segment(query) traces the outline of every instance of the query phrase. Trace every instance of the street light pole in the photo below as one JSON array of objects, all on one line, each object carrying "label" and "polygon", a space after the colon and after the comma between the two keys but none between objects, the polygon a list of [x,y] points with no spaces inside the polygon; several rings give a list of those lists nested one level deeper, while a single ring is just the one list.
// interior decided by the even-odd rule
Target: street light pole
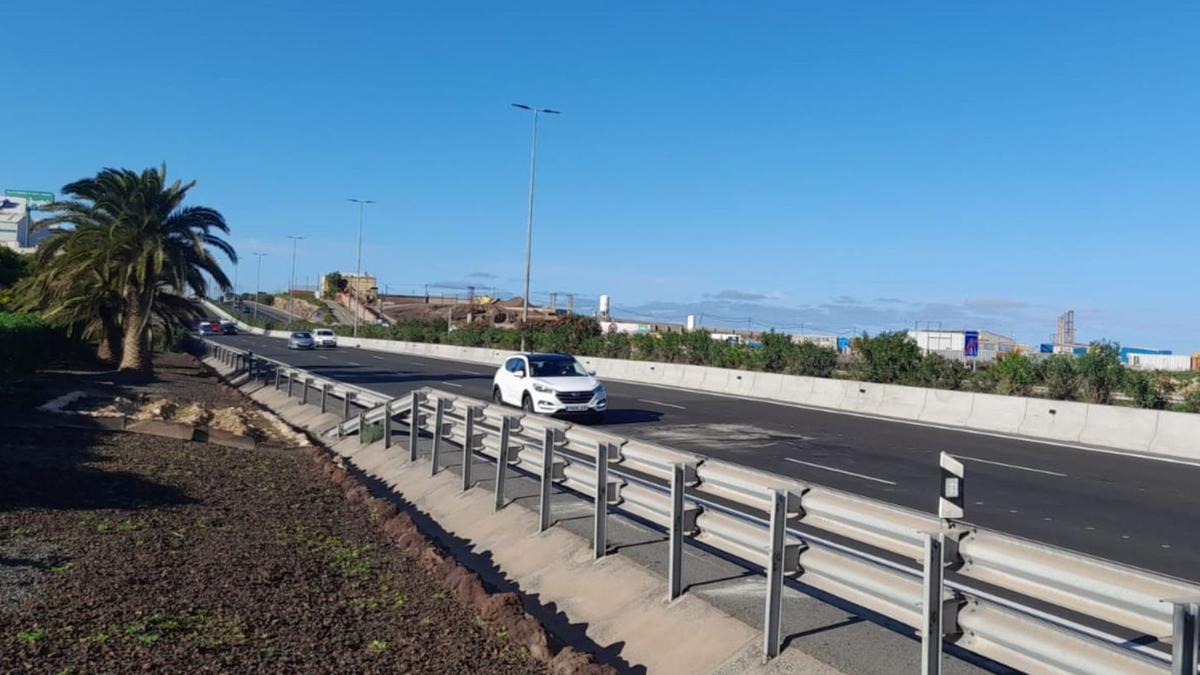
[{"label": "street light pole", "polygon": [[375,203],[374,200],[366,200],[353,198],[349,198],[347,201],[359,204],[359,217],[356,276],[353,296],[355,300],[353,331],[353,336],[357,337],[357,333],[360,319],[359,317],[362,306],[362,301],[358,296],[358,289],[361,285],[361,280],[362,272],[361,267],[363,224],[365,205]]},{"label": "street light pole", "polygon": [[532,112],[533,116],[530,175],[528,202],[524,294],[522,317],[523,326],[522,331],[521,352],[526,350],[525,328],[528,324],[528,312],[530,300],[531,253],[536,169],[537,139],[539,114],[562,114],[558,111],[550,109],[541,109],[523,104],[513,103],[512,107]]},{"label": "street light pole", "polygon": [[289,235],[288,238],[293,240],[293,250],[291,276],[289,281],[288,294],[288,310],[289,316],[287,325],[289,329],[292,327],[294,312],[294,299],[292,295],[295,279],[296,255],[298,241],[303,239],[303,237]]},{"label": "street light pole", "polygon": [[260,300],[261,290],[261,266],[262,258],[267,254],[255,252],[251,254],[258,257],[256,284],[256,292],[254,298],[253,320],[256,321],[258,312],[258,304]]}]

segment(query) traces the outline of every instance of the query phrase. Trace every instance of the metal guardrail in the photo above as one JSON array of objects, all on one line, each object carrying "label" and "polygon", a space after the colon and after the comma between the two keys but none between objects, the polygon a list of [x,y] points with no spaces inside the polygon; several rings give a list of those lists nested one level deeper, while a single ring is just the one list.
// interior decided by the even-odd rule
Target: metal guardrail
[{"label": "metal guardrail", "polygon": [[[367,425],[382,425],[384,442],[390,446],[396,421],[407,427],[409,459],[418,458],[423,435],[430,438],[431,473],[439,473],[447,443],[496,462],[496,509],[505,506],[505,478],[510,467],[540,478],[539,529],[552,526],[550,494],[555,483],[594,501],[595,507],[593,541],[596,558],[607,554],[606,518],[612,507],[669,531],[668,598],[681,594],[682,546],[685,537],[766,571],[768,587],[764,626],[764,652],[771,657],[780,651],[783,579],[790,577],[911,627],[923,638],[923,673],[939,673],[944,641],[1003,664],[1024,670],[1084,673],[1196,673],[1200,585],[980,528],[957,518],[941,518],[815,485],[430,388],[416,390],[401,400],[315,376],[299,369],[206,339],[210,352],[229,366],[260,374],[268,363],[276,383],[303,381],[305,401],[314,386],[321,391],[323,411],[330,395],[343,401],[343,420],[327,432],[339,436],[362,435]],[[959,581],[943,579],[946,569],[971,580],[1104,622],[1126,634],[1121,636]],[[808,527],[908,560],[908,564],[816,535]],[[473,487],[472,462],[463,462],[463,490]],[[1171,654],[1142,643],[1148,639],[1170,644]],[[351,416],[350,400],[367,409]]]}]

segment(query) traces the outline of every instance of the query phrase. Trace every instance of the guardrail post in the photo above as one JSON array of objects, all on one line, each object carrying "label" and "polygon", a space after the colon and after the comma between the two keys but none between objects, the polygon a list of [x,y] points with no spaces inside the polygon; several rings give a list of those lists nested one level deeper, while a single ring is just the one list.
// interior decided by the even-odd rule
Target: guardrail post
[{"label": "guardrail post", "polygon": [[943,635],[943,610],[944,553],[945,535],[940,532],[925,533],[924,544],[923,624],[921,640],[922,675],[940,675],[942,663]]},{"label": "guardrail post", "polygon": [[767,573],[767,588],[764,624],[764,653],[767,658],[773,658],[779,655],[782,641],[781,617],[784,570],[787,506],[787,492],[773,489],[770,518],[769,539],[770,550]]},{"label": "guardrail post", "polygon": [[357,417],[358,439],[360,445],[365,444],[365,428],[366,430],[365,412],[360,412]]},{"label": "guardrail post", "polygon": [[442,440],[442,429],[445,411],[445,401],[441,397],[437,397],[435,407],[435,420],[433,432],[433,437],[431,453],[431,476],[437,474]]},{"label": "guardrail post", "polygon": [[254,380],[255,376],[256,364],[256,360],[252,353],[250,353],[247,358],[247,366],[248,376],[249,380]]},{"label": "guardrail post", "polygon": [[289,371],[287,375],[287,397],[290,398],[293,396],[293,385],[295,377],[295,372]]},{"label": "guardrail post", "polygon": [[274,389],[277,390],[280,388],[280,369],[277,364],[274,368]]},{"label": "guardrail post", "polygon": [[685,469],[683,463],[676,463],[673,467],[670,487],[671,509],[671,521],[669,537],[669,561],[668,577],[669,587],[668,600],[674,600],[682,594],[683,521],[684,513],[684,491]]},{"label": "guardrail post", "polygon": [[465,417],[465,435],[462,453],[462,491],[470,490],[472,481],[473,443],[475,416],[479,409],[473,407],[467,407]]},{"label": "guardrail post", "polygon": [[307,397],[309,390],[311,386],[314,382],[314,378],[304,378],[302,385],[303,386],[302,397],[302,403],[307,405]]},{"label": "guardrail post", "polygon": [[608,477],[608,457],[609,443],[600,440],[597,444],[596,474],[594,509],[593,547],[594,559],[600,559],[607,553],[607,539]]},{"label": "guardrail post", "polygon": [[346,391],[343,396],[343,411],[342,418],[345,420],[350,418],[350,408],[355,396],[353,392]]},{"label": "guardrail post", "polygon": [[327,403],[330,390],[332,385],[326,383],[322,385],[320,409],[323,414],[327,412]]},{"label": "guardrail post", "polygon": [[409,438],[409,456],[410,462],[416,460],[418,456],[419,426],[420,424],[420,394],[414,390],[411,394],[409,425],[410,423]]},{"label": "guardrail post", "polygon": [[511,418],[505,415],[501,420],[499,447],[499,453],[497,462],[495,486],[495,510],[498,511],[503,508],[505,499],[505,483],[511,425]]},{"label": "guardrail post", "polygon": [[1200,637],[1200,604],[1188,601],[1174,601],[1172,641],[1172,664],[1171,671],[1172,675],[1194,675],[1197,669],[1198,649]]},{"label": "guardrail post", "polygon": [[384,449],[391,448],[391,401],[387,401],[383,406],[383,445]]},{"label": "guardrail post", "polygon": [[539,533],[549,529],[551,522],[551,496],[552,492],[554,436],[553,429],[546,429],[544,433],[539,502]]}]

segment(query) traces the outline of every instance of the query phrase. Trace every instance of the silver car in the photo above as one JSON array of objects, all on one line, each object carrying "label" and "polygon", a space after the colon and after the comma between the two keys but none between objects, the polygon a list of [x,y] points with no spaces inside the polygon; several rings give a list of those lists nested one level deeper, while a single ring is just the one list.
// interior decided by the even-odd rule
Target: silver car
[{"label": "silver car", "polygon": [[288,349],[298,349],[311,350],[315,349],[315,342],[311,333],[307,332],[292,332],[288,339]]}]

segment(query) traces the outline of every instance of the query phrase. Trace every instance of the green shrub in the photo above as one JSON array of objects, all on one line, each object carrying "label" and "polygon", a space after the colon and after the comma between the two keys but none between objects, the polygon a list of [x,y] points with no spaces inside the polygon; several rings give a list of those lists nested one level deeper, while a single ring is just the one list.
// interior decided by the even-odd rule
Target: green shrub
[{"label": "green shrub", "polygon": [[916,382],[917,372],[923,357],[920,347],[910,339],[905,331],[882,332],[871,338],[865,334],[854,341],[854,348],[857,355],[852,370],[853,375],[860,380],[882,383],[903,383]]},{"label": "green shrub", "polygon": [[1164,409],[1168,406],[1174,386],[1170,377],[1160,373],[1150,373],[1128,369],[1124,375],[1123,391],[1132,398],[1138,407],[1159,410]]},{"label": "green shrub", "polygon": [[1029,358],[1022,354],[1013,352],[1003,355],[996,359],[988,370],[995,383],[995,393],[1008,395],[1027,396],[1031,394],[1034,386],[1038,379],[1038,373],[1035,365]]},{"label": "green shrub", "polygon": [[1184,412],[1200,413],[1200,387],[1194,387],[1186,393],[1184,397],[1184,401],[1182,405]]},{"label": "green shrub", "polygon": [[65,336],[61,330],[54,327],[33,313],[0,313],[0,379],[6,379],[29,373],[65,355],[67,345]]},{"label": "green shrub", "polygon": [[1040,378],[1046,389],[1046,395],[1050,398],[1058,400],[1075,400],[1079,390],[1079,377],[1074,357],[1064,354],[1055,354],[1043,361],[1039,366]]},{"label": "green shrub", "polygon": [[1101,341],[1092,343],[1086,352],[1077,358],[1076,367],[1085,397],[1092,403],[1105,404],[1110,402],[1112,394],[1121,384],[1124,378],[1124,369],[1120,361],[1120,348],[1117,343]]},{"label": "green shrub", "polygon": [[927,353],[921,360],[915,373],[910,380],[903,383],[908,385],[955,390],[961,389],[972,373],[961,361],[947,359],[935,353]]}]

